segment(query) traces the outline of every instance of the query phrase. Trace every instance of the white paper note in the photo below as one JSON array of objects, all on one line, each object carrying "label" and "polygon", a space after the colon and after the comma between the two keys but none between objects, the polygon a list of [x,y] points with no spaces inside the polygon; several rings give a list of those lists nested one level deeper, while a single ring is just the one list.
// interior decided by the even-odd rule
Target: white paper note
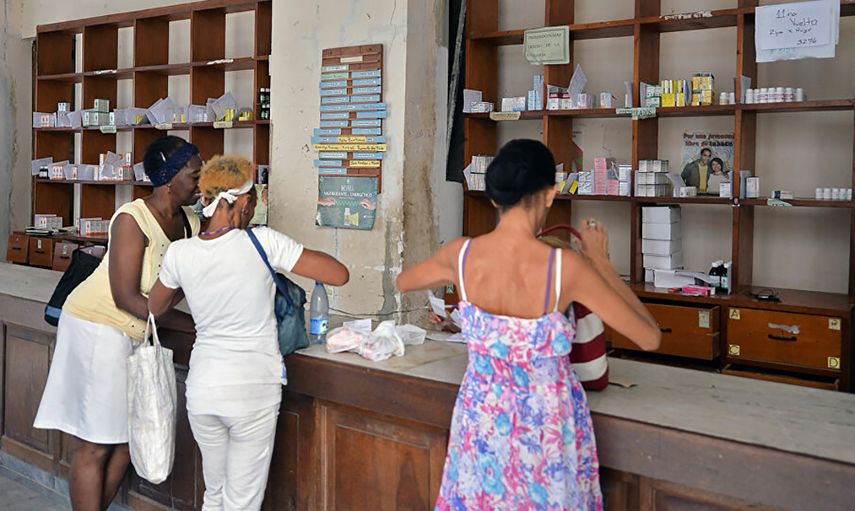
[{"label": "white paper note", "polygon": [[577,64],[571,79],[568,89],[571,97],[575,97],[578,94],[582,93],[587,83],[587,77],[582,68],[580,64]]}]

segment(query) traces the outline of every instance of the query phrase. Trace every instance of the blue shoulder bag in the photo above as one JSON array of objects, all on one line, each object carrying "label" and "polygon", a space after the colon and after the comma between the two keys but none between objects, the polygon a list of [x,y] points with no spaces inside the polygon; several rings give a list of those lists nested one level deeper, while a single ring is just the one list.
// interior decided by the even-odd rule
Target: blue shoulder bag
[{"label": "blue shoulder bag", "polygon": [[247,234],[270,272],[276,287],[274,310],[277,321],[278,339],[280,351],[283,357],[292,353],[296,350],[309,347],[309,341],[305,325],[305,315],[304,306],[307,300],[305,291],[299,286],[283,275],[276,272],[271,265],[264,249],[251,229],[246,229]]}]

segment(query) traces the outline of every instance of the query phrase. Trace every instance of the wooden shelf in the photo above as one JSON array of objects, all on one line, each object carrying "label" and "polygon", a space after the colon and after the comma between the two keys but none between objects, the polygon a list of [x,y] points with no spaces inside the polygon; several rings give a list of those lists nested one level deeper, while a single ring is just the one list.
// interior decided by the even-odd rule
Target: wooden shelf
[{"label": "wooden shelf", "polygon": [[193,68],[217,69],[228,72],[253,70],[257,62],[268,62],[268,56],[255,58],[251,57],[234,58],[229,62],[210,64],[206,61],[187,63],[154,65],[117,69],[110,72],[96,71],[90,71],[82,73],[70,73],[50,75],[38,75],[36,80],[45,81],[53,81],[73,83],[81,83],[84,77],[121,80],[126,79],[133,79],[135,73],[152,73],[170,76],[189,75]]},{"label": "wooden shelf", "polygon": [[661,108],[657,108],[656,113],[657,117],[687,117],[710,116],[730,116],[735,114],[737,108],[736,105],[711,105],[707,106],[666,107]]},{"label": "wooden shelf", "polygon": [[97,181],[69,180],[54,180],[42,178],[36,178],[36,182],[46,184],[77,184],[86,185],[109,186],[132,186],[151,187],[153,186],[151,182],[139,181],[111,181],[107,180]]},{"label": "wooden shelf", "polygon": [[831,111],[852,110],[855,106],[855,100],[851,99],[833,99],[831,100],[817,100],[798,102],[776,103],[746,104],[739,105],[741,110],[748,111],[755,111],[759,113],[775,113],[798,112]]},{"label": "wooden shelf", "polygon": [[634,197],[635,201],[641,204],[654,204],[658,205],[679,204],[719,205],[726,206],[733,206],[733,199],[729,198],[724,198],[713,196],[698,196],[696,197]]},{"label": "wooden shelf", "polygon": [[[794,207],[807,207],[830,208],[835,208],[850,209],[855,208],[855,201],[825,200],[819,200],[812,198],[796,198],[794,199],[780,199],[780,201],[789,204]],[[777,206],[768,204],[768,198],[763,198],[759,199],[739,199],[740,205],[751,206],[755,206],[782,207],[786,208],[786,206]]]},{"label": "wooden shelf", "polygon": [[[651,283],[638,283],[629,285],[639,297],[651,299],[671,300],[689,303],[706,304],[734,307],[769,309],[798,313],[848,315],[853,309],[853,304],[846,294],[828,293],[798,290],[774,288],[753,287],[744,292],[728,295],[718,295],[710,297],[693,297],[671,292],[663,288],[657,288]],[[770,302],[758,300],[750,294],[769,289],[774,289],[781,302]]]},{"label": "wooden shelf", "polygon": [[[194,127],[202,128],[223,129],[245,129],[250,128],[257,124],[269,125],[269,120],[248,121],[234,122],[232,128],[214,128],[214,123],[210,122],[175,124],[168,130],[161,131],[184,131]],[[88,127],[86,128],[33,128],[34,131],[43,132],[59,132],[78,133],[86,131],[91,131],[100,132],[100,128],[94,127]],[[147,124],[143,125],[117,127],[116,131],[153,130],[159,130],[155,125]]]},{"label": "wooden shelf", "polygon": [[736,8],[732,9],[724,9],[711,11],[709,16],[705,17],[682,19],[678,18],[679,15],[671,15],[644,17],[637,20],[642,27],[650,27],[661,33],[699,30],[732,27],[736,27],[738,16],[749,12],[753,12],[753,8]]},{"label": "wooden shelf", "polygon": [[617,202],[632,202],[636,198],[628,196],[596,195],[560,194],[556,196],[556,200],[583,201]]}]

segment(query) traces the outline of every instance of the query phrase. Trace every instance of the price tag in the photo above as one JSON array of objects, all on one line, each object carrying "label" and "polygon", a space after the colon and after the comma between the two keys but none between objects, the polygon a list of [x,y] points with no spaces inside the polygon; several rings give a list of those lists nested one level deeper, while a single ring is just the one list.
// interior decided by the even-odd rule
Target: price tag
[{"label": "price tag", "polygon": [[172,130],[173,128],[173,124],[171,123],[160,123],[155,125],[155,128],[161,130]]},{"label": "price tag", "polygon": [[213,123],[213,127],[217,129],[223,129],[232,128],[233,126],[233,121],[218,121]]},{"label": "price tag", "polygon": [[491,112],[489,115],[491,120],[496,121],[514,121],[519,120],[521,116],[521,112]]},{"label": "price tag", "polygon": [[117,133],[117,129],[115,125],[103,125],[99,127],[101,133],[106,134],[113,134]]}]

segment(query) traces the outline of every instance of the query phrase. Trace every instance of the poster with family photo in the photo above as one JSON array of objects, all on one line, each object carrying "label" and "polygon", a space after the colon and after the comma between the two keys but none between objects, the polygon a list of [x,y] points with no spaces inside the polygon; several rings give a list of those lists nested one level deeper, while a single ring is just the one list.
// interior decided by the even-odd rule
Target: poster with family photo
[{"label": "poster with family photo", "polygon": [[696,187],[699,194],[706,194],[719,195],[720,186],[721,182],[730,182],[733,172],[734,150],[734,133],[685,132],[683,136],[683,143],[681,176],[686,186]]}]

